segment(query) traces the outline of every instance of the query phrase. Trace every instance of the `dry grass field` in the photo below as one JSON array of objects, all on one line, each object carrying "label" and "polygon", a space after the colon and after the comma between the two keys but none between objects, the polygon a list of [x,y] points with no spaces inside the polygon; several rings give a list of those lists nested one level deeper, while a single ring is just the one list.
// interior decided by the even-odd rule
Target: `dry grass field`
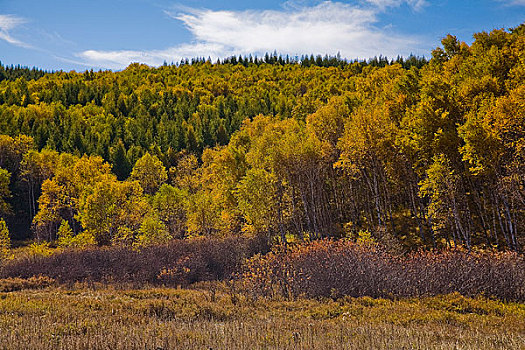
[{"label": "dry grass field", "polygon": [[525,349],[525,304],[505,303],[484,298],[466,298],[458,294],[398,300],[374,299],[367,297],[317,300],[299,299],[293,301],[254,299],[229,292],[227,288],[218,284],[208,284],[195,289],[165,289],[155,288],[139,290],[92,286],[88,288],[79,286],[73,288],[47,287],[36,289],[20,289],[37,287],[39,282],[24,283],[5,281],[3,285],[15,284],[19,290],[0,293],[0,349],[255,349]]}]

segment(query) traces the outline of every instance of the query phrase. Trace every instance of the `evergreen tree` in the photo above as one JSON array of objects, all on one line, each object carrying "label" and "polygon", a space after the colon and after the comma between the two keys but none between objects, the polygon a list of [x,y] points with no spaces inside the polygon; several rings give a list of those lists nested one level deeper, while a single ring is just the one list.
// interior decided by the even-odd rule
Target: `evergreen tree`
[{"label": "evergreen tree", "polygon": [[110,154],[112,165],[112,172],[116,175],[118,180],[124,180],[128,178],[131,172],[132,167],[127,156],[126,150],[123,142],[120,138],[116,145],[111,149]]},{"label": "evergreen tree", "polygon": [[216,135],[217,144],[220,145],[226,145],[228,142],[228,135],[223,122],[221,122],[217,130]]},{"label": "evergreen tree", "polygon": [[199,149],[199,145],[195,131],[192,125],[189,125],[187,129],[186,136],[186,149],[191,152],[196,153],[198,153]]}]

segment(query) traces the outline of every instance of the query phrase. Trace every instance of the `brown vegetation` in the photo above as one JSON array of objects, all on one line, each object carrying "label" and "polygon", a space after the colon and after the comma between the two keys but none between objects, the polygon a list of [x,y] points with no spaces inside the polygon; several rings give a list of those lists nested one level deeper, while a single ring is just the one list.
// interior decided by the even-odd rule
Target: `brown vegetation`
[{"label": "brown vegetation", "polygon": [[27,279],[18,278],[14,278],[0,279],[0,292],[10,292],[28,289],[42,289],[51,286],[56,282],[53,279],[45,276],[35,276]]},{"label": "brown vegetation", "polygon": [[462,250],[448,250],[440,252],[421,252],[401,257],[391,255],[372,245],[361,245],[346,241],[334,241],[324,240],[275,251],[263,256],[257,256],[250,260],[244,272],[239,276],[245,290],[255,296],[273,297],[277,296],[294,298],[300,296],[314,297],[347,296],[357,297],[364,296],[388,298],[436,295],[457,292],[467,296],[475,296],[480,294],[505,300],[525,301],[525,258],[515,253],[472,253]]},{"label": "brown vegetation", "polygon": [[288,298],[307,297],[312,298],[349,296],[353,297],[394,298],[440,295],[455,292],[474,297],[478,295],[510,301],[525,301],[525,258],[517,253],[470,252],[460,249],[435,252],[422,252],[399,256],[388,253],[375,244],[325,240],[277,248],[265,255],[269,248],[261,243],[264,239],[228,238],[224,239],[205,239],[177,240],[165,245],[143,247],[139,250],[124,246],[103,248],[69,249],[47,256],[29,256],[13,260],[0,269],[0,278],[27,278],[41,275],[50,277],[60,284],[71,285],[80,282],[109,284],[123,288],[131,285],[135,287],[158,286],[186,287],[201,281],[228,281],[231,287],[253,297]]},{"label": "brown vegetation", "polygon": [[148,246],[139,250],[126,246],[120,246],[107,248],[69,249],[47,256],[28,256],[10,262],[0,269],[0,278],[15,277],[27,278],[32,276],[43,275],[48,276],[63,284],[72,284],[76,282],[98,282],[118,284],[130,284],[143,287],[147,285],[186,286],[199,281],[220,280],[228,277],[237,270],[244,260],[256,253],[263,252],[268,249],[260,239],[236,238],[229,238],[224,240],[214,239],[175,240],[166,245]]},{"label": "brown vegetation", "polygon": [[212,349],[216,350],[265,349],[455,349],[524,349],[525,311],[523,304],[508,304],[481,298],[469,299],[456,294],[419,299],[393,300],[362,298],[347,298],[319,301],[301,299],[293,302],[257,300],[220,292],[213,294],[207,291],[162,289],[140,290],[68,290],[49,289],[0,294],[0,349],[165,349]]}]

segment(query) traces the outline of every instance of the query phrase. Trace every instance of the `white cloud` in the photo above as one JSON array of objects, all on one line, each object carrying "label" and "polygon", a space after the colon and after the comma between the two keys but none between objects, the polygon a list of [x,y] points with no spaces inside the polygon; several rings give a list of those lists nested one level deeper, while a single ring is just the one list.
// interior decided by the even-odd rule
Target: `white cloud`
[{"label": "white cloud", "polygon": [[210,57],[214,58],[230,56],[237,53],[232,51],[228,53],[223,46],[216,45],[209,43],[197,43],[193,44],[187,44],[162,50],[142,51],[127,50],[109,51],[88,50],[80,53],[77,56],[95,66],[113,69],[119,69],[124,67],[133,62],[137,62],[144,63],[155,66],[159,66],[165,61],[169,63],[174,62],[179,62],[183,59],[187,58],[202,57]]},{"label": "white cloud", "polygon": [[422,8],[427,4],[426,0],[363,0],[373,5],[383,9],[387,7],[398,7],[404,4],[408,5],[416,10],[420,10]]},{"label": "white cloud", "polygon": [[[418,10],[427,5],[427,0],[354,0],[354,2],[359,2],[363,4],[368,4],[384,10],[385,8],[390,7],[397,7],[401,6],[405,4],[417,10]],[[309,6],[313,6],[319,4],[320,0],[288,0],[282,5],[286,8],[297,8]],[[518,0],[516,1],[522,1]]]},{"label": "white cloud", "polygon": [[509,5],[525,5],[525,0],[498,0],[501,1],[505,2]]},{"label": "white cloud", "polygon": [[381,54],[389,56],[406,55],[410,53],[418,42],[414,37],[398,35],[389,29],[375,27],[377,16],[386,6],[398,6],[403,2],[415,7],[423,0],[367,0],[373,6],[360,6],[337,2],[327,1],[311,6],[288,6],[283,10],[217,11],[197,9],[187,9],[181,13],[169,15],[182,22],[193,35],[194,42],[162,50],[144,51],[102,51],[90,50],[79,53],[79,57],[95,65],[111,68],[122,68],[133,62],[140,62],[152,65],[160,65],[163,61],[174,62],[187,57],[209,57],[213,59],[235,55],[262,54],[275,51],[282,54],[296,55],[307,54],[329,54],[334,55],[338,53],[347,58],[367,58]]},{"label": "white cloud", "polygon": [[10,33],[11,30],[22,24],[26,23],[25,19],[12,15],[8,15],[0,14],[0,39],[17,46],[25,47],[29,47],[29,45],[24,43],[19,40],[14,38]]}]

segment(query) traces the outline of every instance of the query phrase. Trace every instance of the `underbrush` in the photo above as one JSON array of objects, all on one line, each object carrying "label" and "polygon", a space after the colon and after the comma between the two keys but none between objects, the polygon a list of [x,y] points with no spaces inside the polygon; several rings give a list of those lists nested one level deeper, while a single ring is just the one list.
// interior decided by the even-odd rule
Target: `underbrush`
[{"label": "underbrush", "polygon": [[[78,283],[87,285],[108,284],[118,288],[157,286],[188,287],[200,282],[223,281],[233,293],[240,293],[254,299],[259,298],[295,299],[299,297],[336,299],[342,297],[400,298],[442,295],[453,293],[474,297],[481,295],[507,301],[525,301],[525,259],[523,255],[507,252],[474,253],[459,249],[436,252],[422,252],[401,256],[395,256],[372,244],[325,240],[276,248],[270,253],[263,240],[243,238],[178,240],[165,245],[145,247],[139,250],[128,247],[92,248],[81,250],[66,250],[47,256],[27,256],[9,261],[0,271],[0,278],[30,278],[34,276],[46,276],[63,285],[71,286]],[[213,292],[218,284],[208,283],[207,289]]]},{"label": "underbrush", "polygon": [[345,241],[331,241],[325,240],[287,248],[282,248],[263,256],[259,255],[250,260],[238,277],[244,291],[256,297],[276,297],[295,298],[300,296],[313,297],[367,296],[375,298],[389,298],[427,296],[453,293],[456,292],[466,296],[484,295],[504,300],[525,301],[525,258],[515,253],[470,253],[461,249],[436,252],[423,252],[402,256],[394,256],[372,245],[361,245]]},{"label": "underbrush", "polygon": [[177,240],[165,245],[151,246],[138,249],[122,246],[103,248],[69,249],[46,256],[30,255],[15,259],[6,263],[0,270],[0,278],[28,278],[33,276],[44,275],[54,279],[61,284],[72,284],[80,282],[105,283],[139,286],[150,285],[181,286],[187,286],[200,281],[222,280],[234,273],[245,260],[257,253],[264,253],[266,248],[263,240],[255,238],[230,238],[226,239],[203,239]]}]

